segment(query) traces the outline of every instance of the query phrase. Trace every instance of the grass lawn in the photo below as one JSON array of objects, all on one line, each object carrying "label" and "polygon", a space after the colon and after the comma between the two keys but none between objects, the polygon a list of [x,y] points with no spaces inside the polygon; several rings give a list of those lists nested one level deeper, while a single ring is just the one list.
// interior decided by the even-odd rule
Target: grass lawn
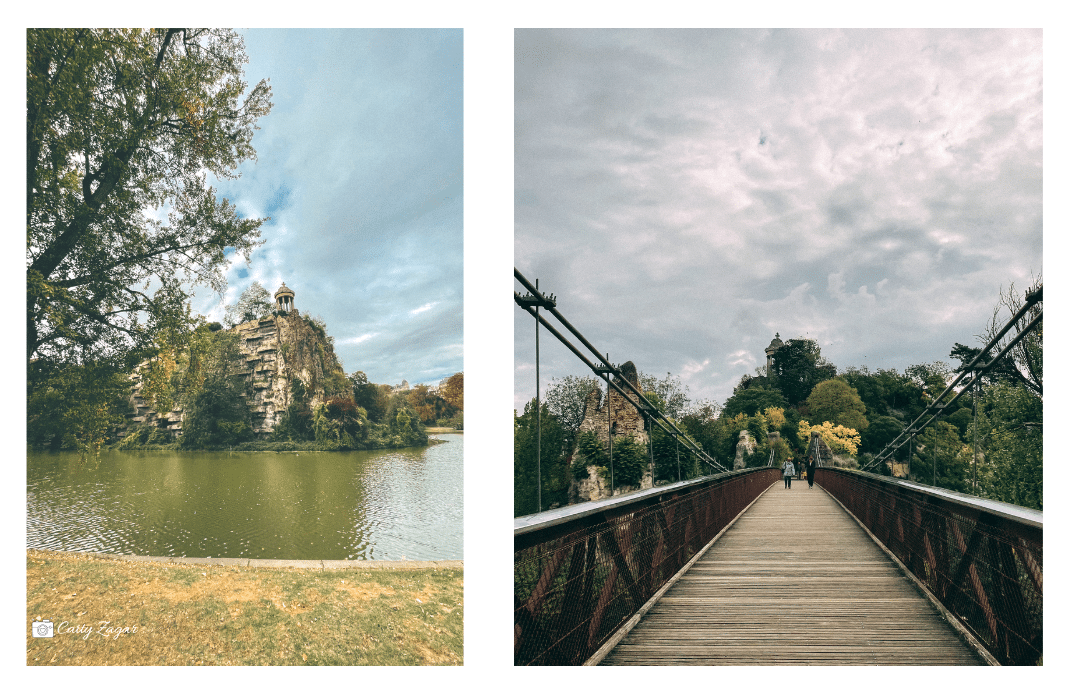
[{"label": "grass lawn", "polygon": [[[342,569],[257,568],[120,561],[67,553],[46,553],[27,550],[27,665],[463,665],[463,568]],[[53,638],[32,638],[31,621],[51,619],[54,629]]]}]

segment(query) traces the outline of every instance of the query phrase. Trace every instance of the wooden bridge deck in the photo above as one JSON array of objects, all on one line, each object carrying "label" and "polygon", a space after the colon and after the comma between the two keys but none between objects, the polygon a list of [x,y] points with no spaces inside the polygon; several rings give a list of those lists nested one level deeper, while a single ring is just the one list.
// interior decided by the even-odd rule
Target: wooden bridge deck
[{"label": "wooden bridge deck", "polygon": [[670,589],[600,664],[621,665],[977,665],[982,663],[895,564],[827,493],[817,486],[810,490],[805,481],[794,481],[788,490],[781,481],[773,485]]}]

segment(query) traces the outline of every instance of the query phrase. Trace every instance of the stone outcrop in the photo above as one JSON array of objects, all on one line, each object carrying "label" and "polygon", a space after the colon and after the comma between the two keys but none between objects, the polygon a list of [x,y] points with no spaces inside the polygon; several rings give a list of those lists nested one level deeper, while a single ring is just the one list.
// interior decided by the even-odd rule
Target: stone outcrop
[{"label": "stone outcrop", "polygon": [[736,452],[733,469],[738,470],[746,467],[746,459],[756,451],[756,441],[747,429],[739,432],[739,439],[736,448]]},{"label": "stone outcrop", "polygon": [[[647,443],[648,439],[643,418],[635,406],[620,393],[609,388],[606,398],[597,386],[586,397],[584,418],[577,432],[594,432],[604,450],[619,437],[628,437],[640,444]],[[595,500],[613,494],[604,479],[599,476],[597,465],[588,465],[588,478],[580,480],[570,479],[569,500],[570,504]],[[647,469],[640,485],[615,487],[615,495],[653,486],[651,475]],[[633,363],[628,361],[619,367],[620,372],[638,387],[638,380],[636,368]],[[638,402],[637,394],[627,391],[633,402]],[[575,450],[572,464],[580,451]]]},{"label": "stone outcrop", "polygon": [[[291,402],[293,378],[300,380],[313,404],[325,396],[324,382],[336,373],[344,374],[327,337],[293,307],[287,311],[278,311],[267,317],[242,323],[230,330],[238,336],[240,356],[234,367],[250,412],[252,428],[257,437],[268,437],[284,416]],[[128,433],[132,424],[154,426],[174,437],[182,432],[183,412],[179,407],[163,415],[156,413],[142,395],[143,382],[139,372],[133,375],[132,413],[128,415],[128,429],[120,434]],[[283,302],[279,289],[279,306]]]},{"label": "stone outcrop", "polygon": [[291,381],[295,377],[303,383],[309,395],[316,401],[325,394],[323,383],[333,372],[341,369],[325,336],[316,332],[296,309],[283,313],[278,313],[262,319],[243,323],[232,329],[238,334],[245,367],[241,374],[246,385],[245,394],[252,419],[252,427],[257,436],[267,436],[281,420],[290,403]]}]

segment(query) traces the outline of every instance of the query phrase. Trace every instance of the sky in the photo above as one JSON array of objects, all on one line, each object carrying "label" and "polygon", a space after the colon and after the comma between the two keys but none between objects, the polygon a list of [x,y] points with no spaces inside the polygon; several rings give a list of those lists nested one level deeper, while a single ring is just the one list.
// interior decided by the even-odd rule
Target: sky
[{"label": "sky", "polygon": [[[908,365],[949,360],[954,342],[977,346],[1004,288],[1026,289],[1043,270],[1043,32],[1037,30],[517,30],[514,38],[514,262],[517,269],[557,299],[557,310],[615,364],[633,360],[639,373],[678,376],[693,400],[725,401],[743,376],[766,364],[764,350],[772,339],[813,338],[840,372],[851,366],[903,371]],[[535,321],[515,305],[514,406],[519,412],[536,393]],[[541,327],[540,374],[542,392],[555,377],[592,375],[589,369]]]},{"label": "sky", "polygon": [[243,217],[271,217],[262,227],[263,245],[246,261],[234,253],[223,300],[209,290],[197,291],[192,308],[212,320],[223,320],[224,310],[255,280],[272,294],[284,283],[295,292],[295,308],[324,319],[346,374],[361,370],[376,384],[435,383],[464,369],[463,208],[463,31],[450,30],[241,30],[249,60],[244,72],[249,88],[268,77],[273,92],[271,113],[260,119],[252,142],[259,159],[241,164],[238,179],[214,181],[219,197],[229,198]]}]

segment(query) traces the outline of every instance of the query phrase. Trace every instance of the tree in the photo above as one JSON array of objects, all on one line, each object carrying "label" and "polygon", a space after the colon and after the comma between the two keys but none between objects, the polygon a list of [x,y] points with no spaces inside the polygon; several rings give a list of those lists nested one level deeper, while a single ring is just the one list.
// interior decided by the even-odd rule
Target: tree
[{"label": "tree", "polygon": [[254,435],[250,420],[250,413],[244,395],[243,384],[238,380],[240,356],[239,338],[236,333],[223,331],[211,332],[204,326],[195,331],[189,343],[182,369],[176,378],[176,392],[173,397],[179,401],[184,411],[181,445],[187,448],[204,448],[230,445],[252,439]]},{"label": "tree", "polygon": [[421,426],[421,421],[418,413],[409,402],[407,392],[399,392],[391,396],[385,419],[389,425],[391,433],[397,437],[397,442],[405,446],[423,446],[429,443],[427,433]]},{"label": "tree", "polygon": [[778,348],[774,355],[777,386],[790,405],[794,406],[804,402],[816,384],[836,376],[836,368],[822,356],[816,341],[809,339],[791,339]]},{"label": "tree", "polygon": [[562,430],[562,440],[567,444],[572,441],[585,417],[586,398],[588,393],[599,386],[599,381],[592,377],[568,375],[560,379],[552,379],[552,383],[548,385],[544,393],[544,404],[551,414],[556,417]]},{"label": "tree", "polygon": [[837,425],[827,421],[819,425],[811,425],[804,420],[799,422],[799,437],[805,444],[811,439],[811,433],[815,431],[820,433],[822,441],[834,452],[841,452],[851,456],[857,456],[860,437],[856,430]]},{"label": "tree", "polygon": [[756,387],[736,389],[733,395],[724,404],[723,412],[725,416],[733,417],[741,413],[748,416],[752,416],[769,408],[783,408],[787,406],[787,402],[778,390]]},{"label": "tree", "polygon": [[406,395],[409,402],[412,407],[417,413],[422,424],[433,424],[437,418],[437,404],[435,392],[428,386],[424,384],[417,384],[410,389]]},{"label": "tree", "polygon": [[[1024,387],[1041,399],[1042,395],[1042,324],[1040,323],[1013,347],[992,370],[988,370],[982,375],[991,383],[1003,382]],[[1024,306],[1027,300],[1016,291],[1013,283],[1007,293],[1002,291],[997,305],[983,335],[979,338],[985,345],[999,332],[1006,322]],[[1000,354],[1008,343],[1035,320],[1042,310],[1041,304],[1036,303],[982,359],[981,363],[988,363]],[[956,342],[950,355],[962,363],[958,371],[976,357],[983,348],[972,348]],[[1034,279],[1028,295],[1042,289],[1042,275]]]},{"label": "tree", "polygon": [[688,395],[688,389],[681,381],[679,377],[668,372],[663,380],[648,374],[641,374],[639,381],[639,387],[643,393],[655,392],[663,403],[663,409],[668,417],[678,420],[688,410],[690,402]]},{"label": "tree", "polygon": [[447,378],[440,383],[439,390],[439,394],[447,403],[458,411],[463,411],[464,407],[464,376],[462,371]]},{"label": "tree", "polygon": [[226,321],[230,328],[234,327],[244,322],[261,319],[270,315],[274,309],[274,305],[271,294],[259,282],[252,282],[248,288],[244,290],[239,297],[236,305],[226,306]]},{"label": "tree", "polygon": [[368,419],[374,422],[382,422],[389,405],[389,387],[369,382],[367,375],[362,371],[357,371],[348,377],[352,385],[352,391],[355,403],[366,411]]},{"label": "tree", "polygon": [[536,513],[560,505],[567,500],[569,484],[568,465],[560,444],[546,444],[545,439],[557,439],[562,429],[557,418],[549,412],[545,403],[540,408],[540,430],[541,442],[539,460],[540,494],[537,489],[538,473],[536,398],[526,405],[522,414],[515,417],[514,432],[514,516]]},{"label": "tree", "polygon": [[[979,397],[978,434],[978,449],[980,456],[977,472],[978,494],[997,500],[1043,510],[1043,445],[1042,400],[1028,386],[1000,382],[984,388]],[[975,424],[968,429],[968,443],[974,442]]]},{"label": "tree", "polygon": [[27,421],[27,443],[36,448],[48,447],[54,450],[69,448],[77,450],[83,460],[96,455],[108,440],[113,428],[123,423],[125,412],[129,410],[130,381],[112,365],[99,363],[81,365],[34,362],[28,374]]},{"label": "tree", "polygon": [[964,445],[955,426],[943,421],[937,421],[925,429],[916,439],[916,448],[911,462],[910,471],[912,479],[922,483],[958,491],[970,490],[968,468],[970,464],[970,449]]},{"label": "tree", "polygon": [[[250,143],[256,120],[270,110],[271,90],[265,79],[246,95],[241,66],[246,60],[242,39],[229,29],[120,30],[30,29],[27,33],[26,211],[27,233],[27,357],[72,361],[117,356],[130,349],[148,345],[159,326],[182,311],[186,302],[185,283],[201,283],[222,291],[229,251],[248,256],[257,243],[262,219],[241,219],[227,199],[219,202],[206,174],[229,179],[240,162],[256,157]],[[167,220],[160,220],[147,212],[167,210]]]},{"label": "tree", "polygon": [[868,413],[868,426],[862,435],[863,447],[864,451],[875,455],[885,449],[887,445],[899,436],[906,426],[901,421],[890,415],[880,415]]},{"label": "tree", "polygon": [[[653,483],[672,482],[690,479],[700,474],[699,462],[696,456],[691,453],[667,431],[662,429],[658,426],[654,426],[650,434],[651,438],[654,467]],[[683,433],[689,435],[687,427],[681,421],[676,425]]]},{"label": "tree", "polygon": [[807,400],[807,405],[810,415],[810,423],[816,425],[828,421],[862,432],[868,427],[869,423],[865,415],[866,407],[859,397],[857,391],[840,378],[817,383]]}]

